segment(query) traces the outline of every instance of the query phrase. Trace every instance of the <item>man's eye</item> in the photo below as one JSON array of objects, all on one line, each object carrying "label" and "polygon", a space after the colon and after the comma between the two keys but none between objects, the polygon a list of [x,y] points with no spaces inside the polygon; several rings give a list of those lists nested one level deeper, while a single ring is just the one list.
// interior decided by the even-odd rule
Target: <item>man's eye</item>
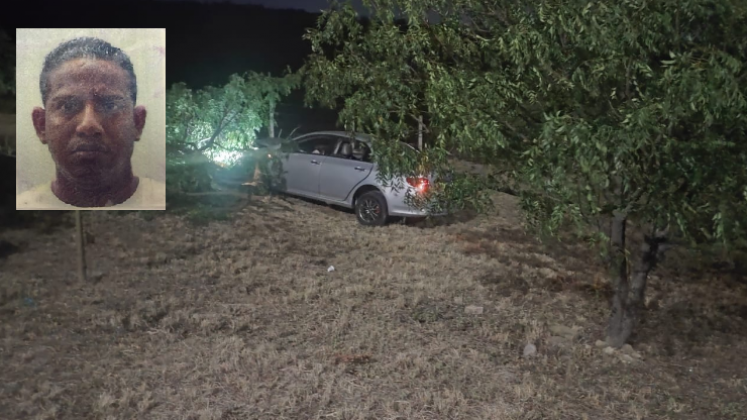
[{"label": "man's eye", "polygon": [[83,104],[81,101],[73,99],[69,99],[59,102],[58,108],[61,112],[69,114],[73,114],[79,112]]},{"label": "man's eye", "polygon": [[119,104],[115,102],[111,101],[107,102],[105,102],[101,105],[103,105],[103,109],[107,111],[117,111],[115,110],[119,109]]}]

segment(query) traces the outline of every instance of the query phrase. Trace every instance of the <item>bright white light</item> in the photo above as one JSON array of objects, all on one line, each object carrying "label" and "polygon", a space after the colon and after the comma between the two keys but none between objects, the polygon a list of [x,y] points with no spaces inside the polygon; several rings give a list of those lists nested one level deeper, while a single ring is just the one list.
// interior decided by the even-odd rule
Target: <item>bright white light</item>
[{"label": "bright white light", "polygon": [[221,166],[231,165],[235,163],[244,155],[240,152],[234,151],[216,151],[210,154],[213,161],[217,163],[223,165]]}]

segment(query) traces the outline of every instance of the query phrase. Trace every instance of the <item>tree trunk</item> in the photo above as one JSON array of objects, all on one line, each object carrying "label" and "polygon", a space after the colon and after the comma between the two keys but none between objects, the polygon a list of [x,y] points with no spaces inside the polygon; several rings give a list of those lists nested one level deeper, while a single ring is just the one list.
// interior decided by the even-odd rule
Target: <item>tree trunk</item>
[{"label": "tree trunk", "polygon": [[647,279],[649,274],[655,267],[661,256],[663,249],[660,245],[666,241],[665,234],[658,232],[651,236],[645,236],[640,248],[638,257],[631,278],[628,277],[627,265],[628,261],[624,254],[625,234],[626,223],[625,216],[615,215],[612,224],[612,230],[611,241],[617,267],[617,274],[614,278],[613,284],[615,293],[612,302],[612,310],[607,332],[607,344],[615,348],[620,348],[628,341],[638,321],[640,311],[644,302]]},{"label": "tree trunk", "polygon": [[614,295],[612,299],[611,312],[607,332],[607,342],[614,347],[621,347],[627,339],[629,335],[624,332],[623,329],[626,312],[626,302],[629,291],[627,260],[625,249],[626,237],[627,215],[623,213],[616,212],[613,217],[611,228],[610,244],[611,246],[610,255],[613,267],[616,271],[613,276],[613,282]]}]

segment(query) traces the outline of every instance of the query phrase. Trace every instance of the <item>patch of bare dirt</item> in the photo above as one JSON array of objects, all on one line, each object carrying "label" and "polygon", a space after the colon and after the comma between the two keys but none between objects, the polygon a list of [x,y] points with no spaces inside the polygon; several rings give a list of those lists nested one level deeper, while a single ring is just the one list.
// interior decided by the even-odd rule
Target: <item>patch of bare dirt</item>
[{"label": "patch of bare dirt", "polygon": [[[75,250],[71,226],[46,233],[26,230],[8,231],[3,239],[26,244],[0,262],[0,365],[4,366],[0,392],[0,419],[277,419],[281,418],[416,419],[741,419],[747,410],[747,365],[743,364],[745,288],[724,289],[718,279],[704,278],[681,283],[660,269],[651,281],[649,309],[632,345],[641,358],[605,352],[593,344],[601,337],[608,310],[604,284],[592,255],[574,243],[542,244],[523,234],[513,198],[496,193],[497,211],[426,228],[397,224],[371,229],[359,226],[351,214],[297,199],[256,197],[228,220],[197,227],[183,216],[167,215],[146,220],[138,214],[87,213],[91,281],[82,285],[75,277]],[[536,354],[522,355],[528,343],[536,345]]]}]

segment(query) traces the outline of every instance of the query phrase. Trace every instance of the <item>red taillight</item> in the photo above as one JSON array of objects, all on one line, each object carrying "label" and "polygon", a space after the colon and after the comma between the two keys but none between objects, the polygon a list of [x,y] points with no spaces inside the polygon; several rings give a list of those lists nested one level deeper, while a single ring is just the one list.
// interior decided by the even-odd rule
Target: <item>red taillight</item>
[{"label": "red taillight", "polygon": [[416,189],[419,193],[425,193],[429,186],[429,179],[422,177],[408,177],[407,180],[408,184]]}]

